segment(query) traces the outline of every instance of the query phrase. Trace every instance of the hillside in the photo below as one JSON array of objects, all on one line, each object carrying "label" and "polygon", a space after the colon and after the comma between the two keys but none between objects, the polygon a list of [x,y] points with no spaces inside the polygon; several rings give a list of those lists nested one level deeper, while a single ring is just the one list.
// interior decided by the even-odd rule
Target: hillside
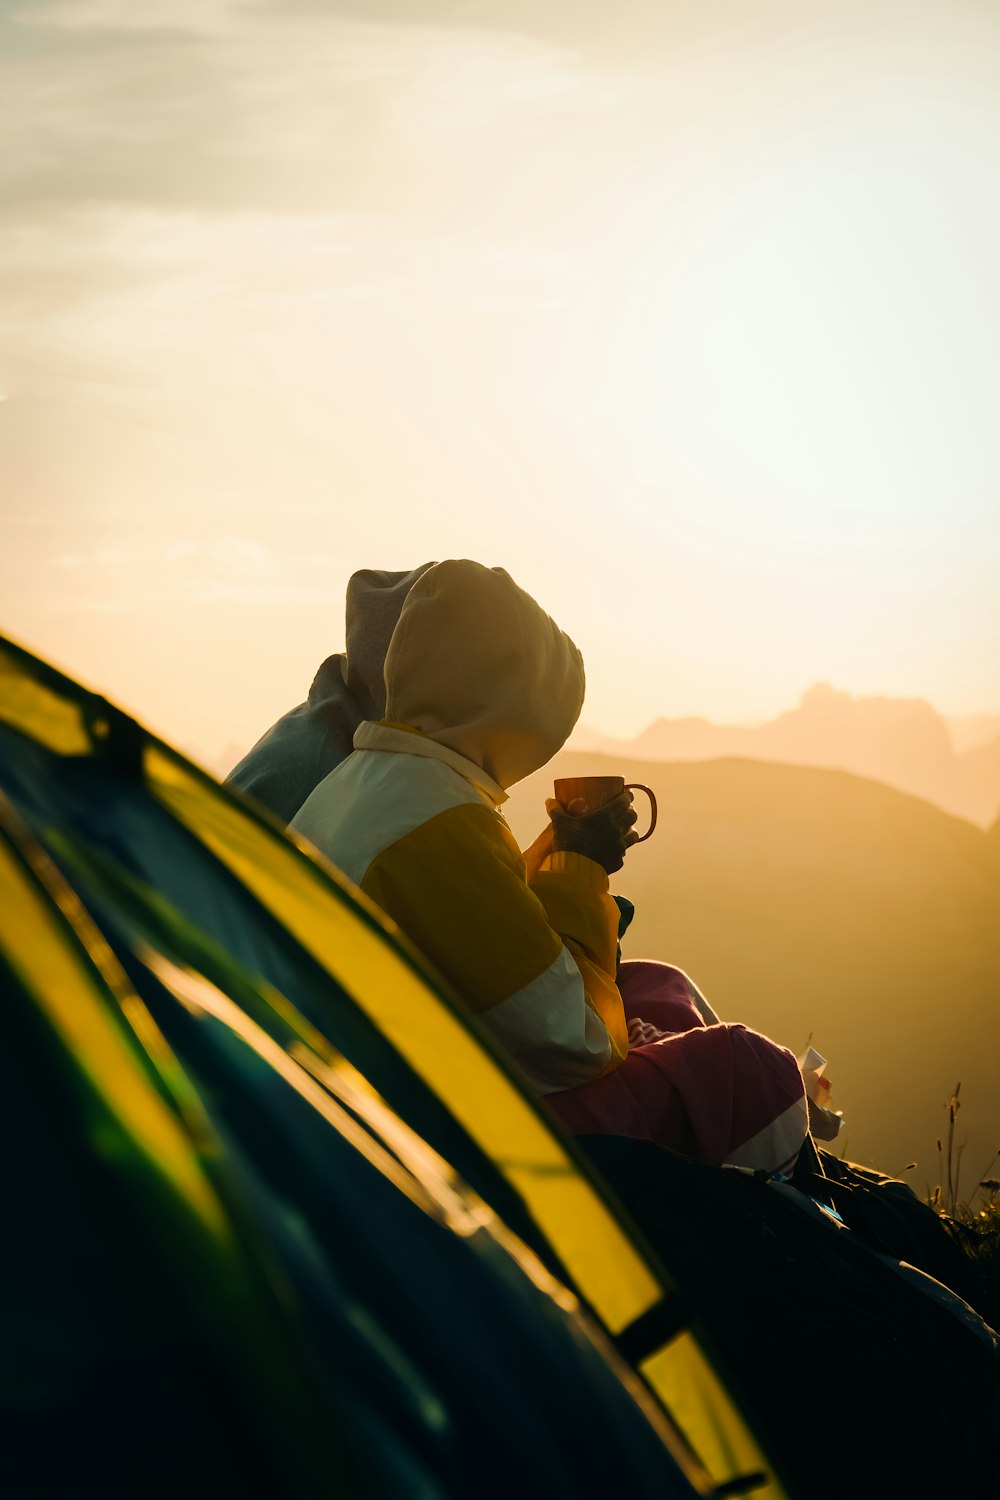
[{"label": "hillside", "polygon": [[655,761],[702,760],[731,756],[849,771],[935,803],[942,809],[987,827],[1000,811],[1000,732],[993,718],[948,721],[924,701],[885,697],[856,697],[819,683],[806,692],[796,708],[756,727],[719,725],[702,718],[659,718],[633,740],[621,743],[581,726],[573,737],[573,748]]},{"label": "hillside", "polygon": [[659,764],[564,751],[547,768],[516,788],[505,811],[518,839],[525,844],[544,822],[543,803],[555,775],[618,774],[651,784],[660,799],[660,822],[653,839],[633,852],[612,885],[637,903],[637,917],[626,941],[626,956],[668,959],[691,971],[724,1018],[743,1020],[799,1051],[809,1038],[829,1059],[837,1106],[845,1110],[847,1155],[896,1171],[915,1158],[914,1186],[937,1180],[936,1138],[944,1129],[943,1104],[959,1078],[964,1106],[958,1122],[969,1138],[963,1179],[970,1187],[1000,1142],[1000,1103],[995,1080],[1000,1033],[1000,839],[914,798],[846,773],[731,759],[701,763]]}]

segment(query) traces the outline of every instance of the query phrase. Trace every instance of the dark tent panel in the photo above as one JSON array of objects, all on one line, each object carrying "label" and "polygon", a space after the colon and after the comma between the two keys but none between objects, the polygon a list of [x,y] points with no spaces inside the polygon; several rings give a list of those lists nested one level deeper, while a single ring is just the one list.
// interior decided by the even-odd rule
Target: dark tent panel
[{"label": "dark tent panel", "polygon": [[[308,858],[268,820],[106,704],[11,645],[0,648],[0,786],[3,792],[3,983],[9,1015],[3,1096],[11,1153],[3,1277],[15,1333],[3,1375],[13,1444],[38,1465],[34,1493],[56,1493],[74,1463],[116,1494],[141,1472],[141,1493],[176,1493],[178,1472],[226,1473],[241,1493],[458,1495],[622,1485],[627,1494],[690,1495],[769,1465],[686,1320],[680,1298],[573,1152],[542,1117],[469,1018],[379,915],[337,872]],[[637,1361],[641,1382],[614,1350],[616,1337]],[[773,1476],[754,1494],[783,1494]]]}]

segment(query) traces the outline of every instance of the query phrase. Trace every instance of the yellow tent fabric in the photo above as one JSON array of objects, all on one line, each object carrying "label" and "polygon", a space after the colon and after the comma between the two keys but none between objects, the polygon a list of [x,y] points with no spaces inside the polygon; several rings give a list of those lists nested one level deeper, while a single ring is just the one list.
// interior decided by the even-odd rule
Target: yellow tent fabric
[{"label": "yellow tent fabric", "polygon": [[[0,645],[0,721],[59,756],[130,758],[148,794],[255,897],[363,1011],[499,1170],[608,1334],[627,1345],[645,1325],[668,1329],[637,1361],[643,1379],[697,1455],[688,1465],[695,1479],[703,1468],[717,1486],[751,1471],[768,1477],[754,1493],[780,1500],[786,1491],[694,1330],[687,1328],[676,1288],[605,1196],[593,1173],[549,1124],[461,1007],[385,919],[339,872],[304,853],[271,820],[100,700],[9,643]],[[217,1207],[182,1151],[178,1156],[155,1110],[135,1099],[135,1127],[202,1221],[224,1235]],[[58,966],[60,949],[36,909],[37,950],[51,954],[47,962]],[[72,1006],[62,1017],[67,1046],[81,1046],[83,1039],[71,1031]],[[8,886],[16,883],[9,864],[0,868]],[[102,1046],[98,1027],[86,1046]]]}]

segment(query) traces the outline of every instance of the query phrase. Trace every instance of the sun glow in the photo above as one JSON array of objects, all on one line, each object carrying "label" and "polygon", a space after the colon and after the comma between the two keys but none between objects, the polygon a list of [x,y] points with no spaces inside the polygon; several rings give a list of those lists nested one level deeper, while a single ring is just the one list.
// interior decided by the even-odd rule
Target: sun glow
[{"label": "sun glow", "polygon": [[[342,644],[343,585],[352,570],[465,554],[508,567],[580,641],[589,670],[588,720],[630,734],[661,712],[737,719],[779,712],[817,678],[863,693],[927,697],[947,713],[996,713],[1000,447],[990,403],[1000,375],[999,17],[971,3],[916,17],[887,0],[811,18],[792,4],[681,8],[633,0],[615,28],[544,0],[515,34],[498,7],[460,28],[387,4],[376,23],[229,1],[164,19],[165,6],[33,1],[7,18],[2,84],[24,152],[7,154],[3,278],[3,579],[13,633],[128,703],[169,735],[210,753],[246,744],[304,692],[319,659]],[[58,93],[39,93],[40,68],[56,70]]]}]

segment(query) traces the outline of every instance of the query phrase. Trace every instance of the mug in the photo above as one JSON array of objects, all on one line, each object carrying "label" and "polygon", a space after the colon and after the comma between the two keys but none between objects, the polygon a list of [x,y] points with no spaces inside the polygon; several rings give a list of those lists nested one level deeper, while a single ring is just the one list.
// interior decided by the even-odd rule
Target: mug
[{"label": "mug", "polygon": [[649,838],[655,829],[657,818],[657,805],[655,795],[649,787],[638,783],[626,784],[621,776],[585,776],[581,777],[557,779],[554,783],[554,796],[565,811],[577,816],[581,816],[599,809],[627,790],[641,790],[648,796],[651,806],[651,820],[649,829],[635,841],[642,842]]}]

